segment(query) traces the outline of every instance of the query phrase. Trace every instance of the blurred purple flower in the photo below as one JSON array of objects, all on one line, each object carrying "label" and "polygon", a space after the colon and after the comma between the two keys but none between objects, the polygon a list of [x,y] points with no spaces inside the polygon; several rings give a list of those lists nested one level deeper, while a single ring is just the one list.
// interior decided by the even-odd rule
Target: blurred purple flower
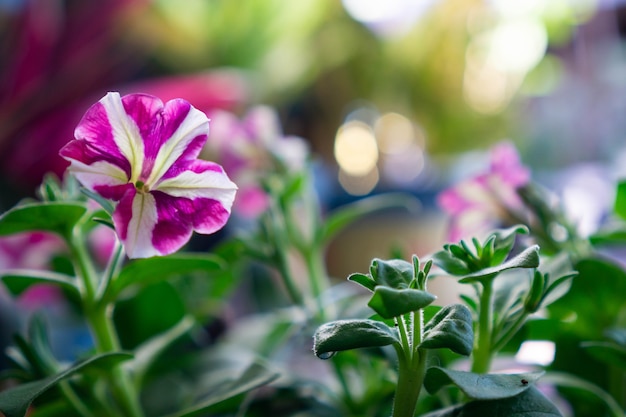
[{"label": "blurred purple flower", "polygon": [[228,219],[237,188],[217,163],[196,159],[208,137],[209,123],[206,115],[181,98],[164,103],[156,97],[142,94],[133,94],[122,97],[117,93],[109,93],[88,110],[74,132],[76,139],[67,144],[59,153],[70,162],[69,170],[86,188],[118,203],[113,214],[114,227],[130,258],[140,258],[173,253],[186,244],[194,231],[205,234],[213,233],[222,228]]},{"label": "blurred purple flower", "polygon": [[238,198],[234,205],[233,210],[243,217],[254,218],[268,208],[269,198],[264,190],[262,180],[272,173],[281,172],[297,172],[305,169],[309,153],[309,147],[305,140],[299,137],[283,135],[279,118],[275,110],[267,106],[256,106],[249,110],[247,114],[241,119],[229,112],[219,110],[208,113],[211,120],[211,138],[201,155],[207,159],[214,159],[222,164],[239,187]]},{"label": "blurred purple flower", "polygon": [[[27,232],[4,237],[0,237],[0,270],[19,269],[47,270],[54,255],[60,254],[66,251],[65,245],[61,238],[49,233],[41,232]],[[27,309],[33,310],[41,307],[59,302],[64,299],[59,287],[43,284],[37,284],[32,286],[20,295],[17,300],[19,305]]]},{"label": "blurred purple flower", "polygon": [[508,142],[501,142],[493,147],[490,152],[490,166],[489,171],[463,181],[451,188],[445,190],[438,195],[437,203],[451,218],[451,222],[448,237],[449,241],[456,242],[464,238],[479,237],[493,229],[509,222],[514,222],[512,214],[518,213],[524,209],[523,203],[515,190],[528,183],[530,179],[530,172],[528,168],[521,164],[519,155],[514,145]]}]

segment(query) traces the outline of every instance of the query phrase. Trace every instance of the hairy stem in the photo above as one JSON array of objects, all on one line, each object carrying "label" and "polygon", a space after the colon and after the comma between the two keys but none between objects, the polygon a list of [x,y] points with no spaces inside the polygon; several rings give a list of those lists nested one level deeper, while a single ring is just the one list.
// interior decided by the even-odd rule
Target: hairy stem
[{"label": "hairy stem", "polygon": [[493,302],[493,280],[485,280],[482,284],[482,292],[480,298],[480,304],[477,340],[473,353],[472,372],[479,373],[487,373],[490,369],[492,353],[492,328]]}]

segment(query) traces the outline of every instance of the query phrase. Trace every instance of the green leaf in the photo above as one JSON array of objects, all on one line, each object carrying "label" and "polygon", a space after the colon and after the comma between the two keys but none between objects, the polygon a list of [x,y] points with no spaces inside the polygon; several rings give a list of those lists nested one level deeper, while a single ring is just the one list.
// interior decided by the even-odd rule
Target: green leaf
[{"label": "green leaf", "polygon": [[468,356],[472,353],[474,339],[472,315],[468,308],[460,304],[446,305],[425,325],[423,339],[419,348],[431,349],[448,348],[454,352]]},{"label": "green leaf", "polygon": [[593,246],[600,245],[624,245],[626,242],[626,229],[622,226],[619,228],[608,230],[602,230],[590,236],[589,235],[589,240]]},{"label": "green leaf", "polygon": [[424,387],[430,394],[434,394],[444,386],[452,384],[461,389],[469,398],[477,400],[495,400],[507,398],[515,396],[526,390],[545,373],[543,371],[517,374],[479,374],[436,367],[432,367],[427,370],[424,382]]},{"label": "green leaf", "polygon": [[517,268],[537,268],[540,262],[539,251],[539,246],[533,245],[506,262],[500,265],[489,267],[468,275],[464,276],[458,281],[462,283],[470,283],[479,282],[485,279],[489,279],[506,270]]},{"label": "green leaf", "polygon": [[446,272],[451,275],[457,276],[464,275],[468,274],[470,271],[466,263],[454,256],[453,254],[446,250],[442,250],[435,253],[432,257],[433,262]]},{"label": "green leaf", "polygon": [[210,254],[188,254],[182,253],[161,257],[155,257],[135,260],[124,267],[116,279],[112,283],[106,298],[113,301],[123,290],[132,285],[146,285],[168,280],[175,276],[199,272],[214,273],[222,271],[226,268],[221,258]]},{"label": "green leaf", "polygon": [[371,264],[370,270],[373,279],[377,286],[383,286],[398,289],[404,289],[409,288],[409,286],[414,277],[414,271],[412,263],[403,260],[397,259],[388,260],[374,259]]},{"label": "green leaf", "polygon": [[71,236],[72,229],[81,218],[87,211],[87,207],[81,203],[59,202],[42,202],[40,203],[29,203],[17,206],[4,213],[0,218],[0,236],[4,236],[23,232],[36,231],[45,231],[55,233],[68,240]]},{"label": "green leaf", "polygon": [[499,400],[481,401],[472,401],[464,404],[451,407],[426,414],[420,417],[509,417],[513,416],[526,417],[558,417],[562,416],[558,409],[536,388],[532,387],[515,396]]},{"label": "green leaf", "polygon": [[623,219],[626,219],[626,180],[621,180],[617,185],[616,196],[614,204],[614,211],[617,215]]},{"label": "green leaf", "polygon": [[519,234],[529,234],[529,230],[527,226],[523,225],[516,225],[509,228],[497,230],[491,234],[495,237],[494,246],[494,252],[492,256],[492,261],[491,265],[497,265],[504,261],[505,259],[511,251],[515,242],[516,236]]},{"label": "green leaf", "polygon": [[619,368],[626,371],[626,347],[617,345],[616,343],[599,341],[597,342],[585,342],[580,345],[587,350],[590,354],[592,356],[600,361]]},{"label": "green leaf", "polygon": [[167,417],[190,417],[207,415],[207,411],[212,407],[224,401],[269,383],[276,379],[279,375],[263,366],[255,363],[246,369],[237,379],[229,381],[224,381],[217,390],[202,398],[202,401],[189,408],[177,413],[173,414]]},{"label": "green leaf", "polygon": [[372,297],[367,305],[378,313],[382,318],[389,319],[401,316],[410,312],[419,310],[431,304],[436,298],[436,296],[425,291],[414,289],[398,289],[381,286],[377,286]]},{"label": "green leaf", "polygon": [[322,243],[330,241],[336,234],[355,221],[369,214],[379,211],[392,208],[405,208],[411,212],[417,212],[421,206],[419,200],[407,194],[397,193],[389,193],[366,198],[354,202],[341,207],[330,213],[319,233],[318,241]]},{"label": "green leaf", "polygon": [[355,282],[361,285],[367,289],[373,292],[375,288],[376,284],[376,282],[368,275],[363,274],[359,273],[352,273],[348,278],[348,280]]},{"label": "green leaf", "polygon": [[624,295],[626,291],[626,273],[621,266],[610,260],[602,258],[586,258],[581,260],[575,265],[575,269],[579,272],[578,276],[571,281],[571,286],[568,292],[549,306],[553,317],[558,318],[565,318],[575,313],[577,318],[567,327],[583,340],[598,340],[603,338],[606,330],[615,327],[619,318],[624,312]]},{"label": "green leaf", "polygon": [[384,323],[372,320],[364,320],[352,319],[350,320],[340,320],[327,323],[319,327],[314,335],[314,351],[315,355],[323,359],[328,359],[335,353],[339,351],[361,348],[386,346],[395,343],[399,343],[397,332]]},{"label": "green leaf", "polygon": [[174,326],[165,332],[155,336],[143,343],[135,349],[135,356],[133,360],[127,364],[132,370],[136,382],[136,386],[141,387],[146,373],[154,362],[171,344],[189,331],[193,326],[195,322],[192,317],[186,316]]},{"label": "green leaf", "polygon": [[[622,409],[615,399],[608,393],[598,386],[573,374],[558,372],[548,372],[542,380],[549,384],[556,385],[556,386],[572,388],[590,393],[600,399],[604,404],[612,417],[624,417],[624,413]],[[604,415],[599,410],[597,415]]]},{"label": "green leaf", "polygon": [[12,295],[19,295],[32,285],[37,284],[50,284],[57,285],[73,293],[78,297],[79,291],[76,285],[73,277],[63,274],[48,271],[36,270],[15,269],[13,270],[5,270],[0,272],[0,280],[2,280]]},{"label": "green leaf", "polygon": [[61,381],[77,373],[93,369],[109,369],[121,362],[133,358],[130,353],[116,352],[92,357],[84,361],[75,364],[62,372],[47,378],[40,380],[20,385],[2,392],[0,392],[0,411],[4,413],[7,417],[24,417],[31,403],[38,397]]}]

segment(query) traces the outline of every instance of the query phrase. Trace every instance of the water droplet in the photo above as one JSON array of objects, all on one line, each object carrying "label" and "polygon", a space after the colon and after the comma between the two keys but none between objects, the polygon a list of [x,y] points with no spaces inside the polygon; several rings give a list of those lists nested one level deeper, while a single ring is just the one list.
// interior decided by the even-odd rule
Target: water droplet
[{"label": "water droplet", "polygon": [[318,358],[323,360],[327,360],[333,357],[336,353],[337,352],[324,352],[317,354]]}]

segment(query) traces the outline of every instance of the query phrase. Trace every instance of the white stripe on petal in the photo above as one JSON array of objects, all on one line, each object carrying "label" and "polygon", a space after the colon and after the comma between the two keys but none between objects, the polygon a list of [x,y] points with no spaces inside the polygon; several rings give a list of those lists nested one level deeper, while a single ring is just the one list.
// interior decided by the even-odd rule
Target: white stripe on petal
[{"label": "white stripe on petal", "polygon": [[208,135],[208,118],[203,112],[191,106],[188,113],[172,136],[165,141],[159,150],[155,160],[154,167],[146,183],[153,184],[161,178],[183,153],[193,139],[200,135]]},{"label": "white stripe on petal", "polygon": [[137,193],[134,198],[132,206],[132,216],[128,225],[127,237],[124,243],[126,252],[129,258],[142,258],[160,255],[152,243],[152,234],[158,219],[155,197],[148,193]]},{"label": "white stripe on petal", "polygon": [[192,199],[199,198],[208,198],[218,200],[228,212],[234,200],[237,187],[223,172],[207,171],[200,173],[196,173],[192,171],[184,171],[176,177],[165,179],[158,185],[157,189],[174,197],[180,197]]},{"label": "white stripe on petal", "polygon": [[107,186],[120,185],[128,183],[128,179],[126,173],[119,166],[103,161],[99,161],[89,165],[83,163],[77,160],[72,159],[68,170],[87,188],[94,191],[94,187],[101,186]]},{"label": "white stripe on petal", "polygon": [[123,155],[127,158],[131,165],[131,182],[135,183],[141,173],[144,157],[144,147],[142,138],[136,123],[129,117],[124,108],[119,93],[115,92],[110,92],[100,100],[106,111],[112,130],[113,139]]}]

